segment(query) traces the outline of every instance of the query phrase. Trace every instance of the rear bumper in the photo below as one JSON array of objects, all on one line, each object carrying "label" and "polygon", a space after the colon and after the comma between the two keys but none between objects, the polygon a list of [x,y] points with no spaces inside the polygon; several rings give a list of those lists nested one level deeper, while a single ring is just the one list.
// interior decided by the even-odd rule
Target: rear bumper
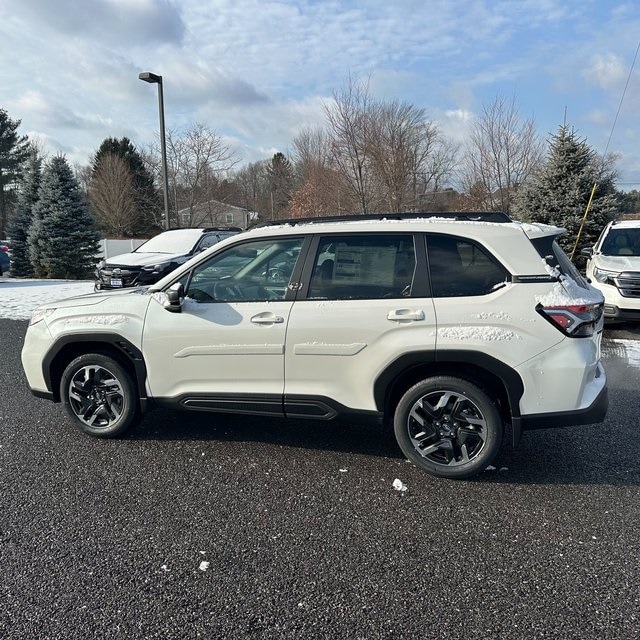
[{"label": "rear bumper", "polygon": [[526,415],[513,419],[514,437],[516,431],[521,432],[527,430],[546,428],[553,428],[600,423],[604,421],[608,407],[608,387],[604,385],[592,403],[587,407],[581,409],[564,412],[558,412]]}]

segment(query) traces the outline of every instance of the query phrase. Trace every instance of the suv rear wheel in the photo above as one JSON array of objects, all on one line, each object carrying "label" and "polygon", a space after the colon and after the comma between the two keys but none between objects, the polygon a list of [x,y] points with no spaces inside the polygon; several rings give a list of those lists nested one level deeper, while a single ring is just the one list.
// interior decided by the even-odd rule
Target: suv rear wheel
[{"label": "suv rear wheel", "polygon": [[66,368],[62,376],[60,393],[65,409],[75,422],[84,432],[94,436],[106,438],[119,436],[138,420],[139,412],[135,391],[135,385],[131,377],[123,367],[110,357],[100,354],[84,354],[71,362]]},{"label": "suv rear wheel", "polygon": [[439,376],[423,380],[408,389],[397,405],[394,416],[394,430],[397,441],[404,454],[419,467],[432,475],[455,479],[467,478],[480,472],[493,461],[501,445],[503,430],[501,417],[495,404],[483,390],[469,381],[457,377]]}]

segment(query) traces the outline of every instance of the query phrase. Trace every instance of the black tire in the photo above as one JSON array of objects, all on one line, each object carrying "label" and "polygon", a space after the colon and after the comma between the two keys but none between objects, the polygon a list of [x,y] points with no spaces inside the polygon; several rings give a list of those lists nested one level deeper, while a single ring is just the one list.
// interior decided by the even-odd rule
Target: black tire
[{"label": "black tire", "polygon": [[61,379],[60,394],[63,405],[75,424],[88,434],[103,438],[113,438],[122,434],[139,420],[139,406],[136,393],[136,386],[129,373],[113,359],[102,354],[85,354],[73,360],[66,368]]},{"label": "black tire", "polygon": [[436,376],[421,381],[408,389],[399,402],[394,413],[394,430],[397,442],[405,455],[420,468],[432,475],[453,479],[468,478],[482,471],[493,461],[501,446],[503,431],[502,421],[496,405],[482,389],[465,379],[445,376]]}]

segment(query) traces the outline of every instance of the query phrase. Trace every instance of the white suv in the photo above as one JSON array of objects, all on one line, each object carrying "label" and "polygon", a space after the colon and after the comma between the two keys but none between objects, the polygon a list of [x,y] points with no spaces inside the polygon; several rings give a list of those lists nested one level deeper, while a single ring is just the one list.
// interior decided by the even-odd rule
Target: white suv
[{"label": "white suv", "polygon": [[417,465],[433,475],[464,478],[487,468],[499,450],[506,422],[512,425],[515,445],[525,429],[601,422],[607,410],[606,376],[600,361],[603,297],[580,276],[555,241],[561,228],[512,222],[505,214],[392,214],[297,221],[264,226],[226,240],[190,260],[148,289],[92,294],[41,307],[33,314],[22,352],[23,364],[32,393],[64,404],[73,422],[90,435],[113,438],[132,426],[152,404],[183,409],[328,420],[337,416],[381,420],[393,426],[400,449]]},{"label": "white suv", "polygon": [[582,251],[589,257],[586,272],[594,287],[601,291],[605,299],[604,313],[607,320],[616,321],[640,321],[640,220],[630,220],[609,223],[604,229],[594,247]]}]

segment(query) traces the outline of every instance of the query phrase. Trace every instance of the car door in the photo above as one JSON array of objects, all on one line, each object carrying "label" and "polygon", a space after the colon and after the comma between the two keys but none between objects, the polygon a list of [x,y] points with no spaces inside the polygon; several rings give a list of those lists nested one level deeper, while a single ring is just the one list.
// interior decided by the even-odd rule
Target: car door
[{"label": "car door", "polygon": [[435,328],[433,304],[429,295],[423,242],[417,244],[412,233],[354,233],[346,235],[327,235],[316,240],[310,250],[310,258],[304,272],[305,284],[296,301],[290,315],[285,362],[285,402],[287,415],[329,417],[342,408],[376,411],[374,392],[375,382],[383,369],[404,355],[433,354],[435,342]]},{"label": "car door", "polygon": [[163,294],[156,294],[148,308],[143,335],[143,348],[147,366],[149,391],[154,398],[183,404],[191,408],[281,414],[284,377],[284,355],[285,335],[295,289],[289,286],[303,245],[303,237],[285,237],[241,242],[216,253],[193,268],[181,281],[185,286],[186,297],[180,313],[172,313],[163,306]]}]

